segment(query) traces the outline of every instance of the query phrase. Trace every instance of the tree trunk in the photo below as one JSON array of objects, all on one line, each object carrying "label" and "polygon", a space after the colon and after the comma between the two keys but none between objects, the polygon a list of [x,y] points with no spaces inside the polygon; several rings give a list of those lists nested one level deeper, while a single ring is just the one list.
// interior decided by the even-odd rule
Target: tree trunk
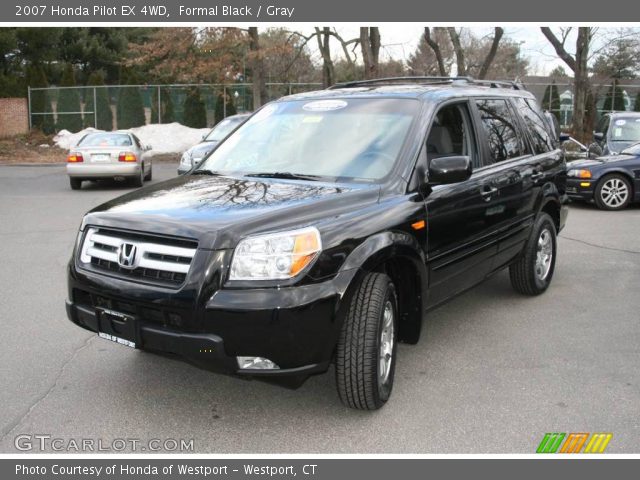
[{"label": "tree trunk", "polygon": [[330,27],[323,27],[322,29],[315,27],[318,46],[320,52],[323,60],[323,65],[322,69],[323,77],[323,85],[325,89],[331,86],[335,83],[335,71],[333,62],[331,56],[330,44],[331,32]]},{"label": "tree trunk", "polygon": [[592,38],[592,31],[590,27],[579,27],[576,43],[576,52],[574,57],[565,50],[564,43],[559,40],[548,27],[541,27],[541,31],[553,46],[558,55],[574,73],[574,89],[573,106],[572,133],[582,141],[586,141],[592,126],[587,118],[595,117],[591,111],[589,116],[586,115],[586,108],[587,102],[590,97],[590,90],[588,74],[588,64],[589,51]]},{"label": "tree trunk", "polygon": [[467,74],[466,69],[466,65],[464,53],[464,49],[462,47],[459,35],[454,27],[448,27],[447,29],[452,43],[456,58],[457,70],[457,76],[464,76]]},{"label": "tree trunk", "polygon": [[250,49],[249,61],[252,74],[252,82],[253,106],[254,110],[262,106],[263,102],[266,102],[268,95],[265,82],[264,65],[262,55],[260,48],[258,28],[256,27],[249,27],[249,51]]},{"label": "tree trunk", "polygon": [[485,58],[479,73],[478,76],[479,79],[485,79],[497,52],[500,41],[505,31],[500,27],[495,27],[494,32],[495,32],[490,50]]},{"label": "tree trunk", "polygon": [[591,31],[590,27],[579,27],[576,45],[576,69],[574,72],[575,83],[574,104],[574,110],[572,126],[574,132],[585,140],[592,127],[586,123],[587,118],[586,114],[587,98],[590,90],[587,64],[591,39]]},{"label": "tree trunk", "polygon": [[448,74],[439,44],[431,37],[430,27],[425,27],[425,32],[424,34],[427,45],[431,48],[436,58],[437,63],[440,76],[448,76]]},{"label": "tree trunk", "polygon": [[360,27],[360,43],[362,52],[364,67],[364,75],[365,79],[373,79],[378,77],[379,56],[380,46],[380,35],[378,27]]}]

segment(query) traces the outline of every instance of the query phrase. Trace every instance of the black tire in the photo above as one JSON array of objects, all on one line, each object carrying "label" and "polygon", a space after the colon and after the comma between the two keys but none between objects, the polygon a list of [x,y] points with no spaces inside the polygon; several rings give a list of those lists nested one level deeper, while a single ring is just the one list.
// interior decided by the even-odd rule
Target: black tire
[{"label": "black tire", "polygon": [[70,186],[72,190],[80,190],[82,186],[82,180],[77,178],[74,178],[70,177]]},{"label": "black tire", "polygon": [[[386,274],[378,273],[369,273],[363,279],[353,297],[343,324],[338,342],[336,356],[336,381],[338,393],[343,404],[351,408],[365,410],[375,410],[381,408],[389,398],[392,391],[396,360],[398,321],[397,299],[394,285]],[[382,345],[387,345],[388,366],[382,369],[381,350]],[[384,314],[390,308],[393,316],[390,321]],[[391,342],[382,342],[383,329]],[[392,325],[392,331],[383,327]]]},{"label": "black tire", "polygon": [[[623,175],[617,174],[610,174],[603,177],[597,184],[594,194],[594,198],[597,208],[605,210],[621,210],[627,207],[631,201],[633,194],[633,189],[631,183],[628,178]],[[616,197],[612,196],[606,189],[612,187],[614,185],[623,185],[626,190],[626,198],[616,203]],[[617,192],[622,192],[621,187]],[[610,196],[606,196],[608,192]]]},{"label": "black tire", "polygon": [[145,177],[145,181],[151,181],[152,179],[152,163],[149,167],[149,170],[146,176]]},{"label": "black tire", "polygon": [[144,170],[141,164],[141,168],[139,174],[135,177],[133,177],[131,182],[134,187],[142,187],[144,183]]},{"label": "black tire", "polygon": [[[552,218],[548,214],[543,212],[539,216],[533,228],[522,255],[518,260],[509,267],[510,278],[513,288],[518,292],[525,295],[538,295],[544,292],[548,287],[551,282],[554,272],[557,253],[557,237],[556,228]],[[537,264],[539,250],[541,251],[542,259],[545,258],[541,244],[544,248],[548,245],[546,241],[541,239],[544,231],[546,233],[550,242],[551,254],[548,267],[541,268]]]}]

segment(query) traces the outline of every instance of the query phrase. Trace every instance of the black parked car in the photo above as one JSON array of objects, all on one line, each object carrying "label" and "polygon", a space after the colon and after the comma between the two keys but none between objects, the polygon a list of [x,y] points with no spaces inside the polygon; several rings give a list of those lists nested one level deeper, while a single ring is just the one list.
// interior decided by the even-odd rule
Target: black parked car
[{"label": "black parked car", "polygon": [[602,116],[594,132],[594,142],[589,147],[589,156],[593,158],[604,155],[615,155],[640,141],[640,113],[628,112],[612,112]]},{"label": "black parked car", "polygon": [[228,135],[236,128],[249,118],[250,113],[244,113],[229,116],[225,118],[218,123],[205,135],[203,135],[201,142],[191,147],[183,153],[177,170],[180,175],[186,173],[196,166]]},{"label": "black parked car", "polygon": [[626,208],[630,203],[640,201],[640,142],[623,150],[620,154],[605,156],[589,160],[579,160],[568,163],[567,182],[566,190],[570,198],[578,200],[594,201],[599,208],[607,210],[620,210]]},{"label": "black parked car", "polygon": [[356,409],[378,409],[389,399],[393,384],[398,342],[417,343],[425,313],[508,266],[514,289],[529,296],[543,293],[552,281],[557,254],[555,237],[566,221],[565,163],[550,134],[548,124],[531,94],[511,83],[473,81],[467,78],[420,78],[352,82],[328,90],[289,96],[264,106],[216,148],[211,155],[189,174],[133,192],[95,208],[84,217],[69,267],[67,313],[74,323],[122,345],[176,355],[202,368],[300,385],[309,375],[324,372],[335,362],[338,394],[344,403]]}]

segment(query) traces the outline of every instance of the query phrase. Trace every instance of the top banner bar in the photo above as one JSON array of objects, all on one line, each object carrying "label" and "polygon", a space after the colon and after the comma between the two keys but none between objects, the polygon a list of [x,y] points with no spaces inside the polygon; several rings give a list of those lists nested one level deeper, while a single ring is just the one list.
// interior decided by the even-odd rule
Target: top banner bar
[{"label": "top banner bar", "polygon": [[59,23],[124,22],[135,24],[146,23],[210,23],[215,24],[309,22],[317,23],[328,22],[419,22],[427,24],[442,22],[530,22],[540,23],[561,22],[622,22],[627,23],[640,21],[640,5],[616,0],[607,3],[606,9],[594,0],[585,0],[578,2],[571,0],[478,0],[438,1],[395,0],[391,1],[371,0],[204,0],[53,0],[11,0],[0,3],[0,22],[33,23],[55,22]]}]

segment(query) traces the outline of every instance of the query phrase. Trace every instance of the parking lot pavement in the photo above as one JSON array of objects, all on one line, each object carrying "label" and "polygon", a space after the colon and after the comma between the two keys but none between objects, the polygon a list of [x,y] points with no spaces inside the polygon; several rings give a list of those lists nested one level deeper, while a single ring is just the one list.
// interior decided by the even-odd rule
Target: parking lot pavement
[{"label": "parking lot pavement", "polygon": [[[46,434],[63,439],[100,438],[107,444],[114,439],[193,439],[195,451],[210,453],[378,452],[395,453],[533,453],[546,432],[613,432],[608,452],[640,452],[640,322],[640,207],[620,212],[601,212],[589,206],[573,206],[561,238],[555,277],[550,289],[541,297],[525,298],[514,293],[504,272],[428,315],[420,344],[400,347],[393,398],[381,411],[367,413],[342,408],[335,392],[333,372],[312,378],[299,390],[289,390],[256,381],[245,381],[205,372],[180,362],[109,343],[72,325],[65,317],[65,269],[83,213],[99,203],[130,190],[118,184],[96,184],[72,193],[62,167],[0,167],[0,318],[3,342],[0,352],[0,452],[14,453],[14,438],[20,434]],[[175,165],[156,164],[153,182],[175,176]]]}]

